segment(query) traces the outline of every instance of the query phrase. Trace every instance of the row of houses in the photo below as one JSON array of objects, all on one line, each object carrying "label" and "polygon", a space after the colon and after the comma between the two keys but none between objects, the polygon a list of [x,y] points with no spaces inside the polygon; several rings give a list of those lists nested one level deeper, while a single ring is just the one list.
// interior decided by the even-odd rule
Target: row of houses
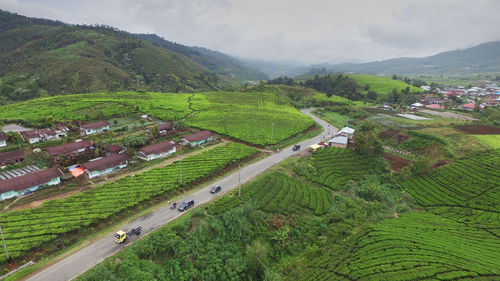
[{"label": "row of houses", "polygon": [[[3,200],[33,192],[41,187],[59,184],[60,182],[61,171],[56,168],[52,168],[1,181],[0,182],[0,200]],[[82,175],[89,179],[108,174],[127,167],[130,157],[125,153],[126,149],[120,146],[112,145],[105,146],[106,156],[93,159],[85,163],[72,166],[68,169],[74,177],[78,177]],[[213,133],[209,131],[200,131],[196,133],[186,136],[177,144],[172,141],[161,142],[153,145],[147,146],[139,150],[138,157],[143,160],[148,161],[168,156],[176,152],[178,145],[190,146],[192,147],[212,141],[214,137]],[[68,155],[81,153],[89,149],[93,149],[93,143],[87,140],[75,142],[47,148],[46,151],[51,157],[58,157],[61,155]],[[24,157],[24,150],[18,150],[0,154],[0,162],[7,164],[21,161]]]}]

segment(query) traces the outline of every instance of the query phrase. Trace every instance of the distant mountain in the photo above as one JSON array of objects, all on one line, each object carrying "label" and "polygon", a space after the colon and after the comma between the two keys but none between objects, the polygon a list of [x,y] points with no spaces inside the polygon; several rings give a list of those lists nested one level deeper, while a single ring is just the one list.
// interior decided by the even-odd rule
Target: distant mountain
[{"label": "distant mountain", "polygon": [[246,65],[259,71],[266,73],[269,77],[274,78],[281,76],[294,76],[303,74],[308,69],[298,64],[290,63],[284,63],[251,59],[237,58],[241,61]]},{"label": "distant mountain", "polygon": [[354,72],[378,74],[465,74],[492,73],[496,73],[500,72],[500,41],[485,43],[467,49],[450,51],[427,57],[419,58],[398,58],[374,62],[358,64],[348,63],[327,66],[328,70],[336,72]]},{"label": "distant mountain", "polygon": [[[102,91],[127,90],[135,90],[173,92],[211,91],[220,89],[230,84],[247,79],[266,79],[265,75],[239,65],[236,60],[222,54],[211,51],[188,47],[167,41],[155,35],[134,35],[106,26],[85,26],[65,24],[61,22],[27,17],[0,10],[0,102],[4,102],[33,98],[45,95]],[[141,36],[148,40],[140,40]]]},{"label": "distant mountain", "polygon": [[210,70],[220,75],[229,77],[239,81],[256,80],[264,80],[268,78],[266,74],[250,67],[246,66],[240,61],[228,55],[215,51],[200,47],[189,47],[184,45],[169,41],[155,34],[133,34],[134,37],[147,41],[148,41],[172,51],[180,53],[190,58]]}]

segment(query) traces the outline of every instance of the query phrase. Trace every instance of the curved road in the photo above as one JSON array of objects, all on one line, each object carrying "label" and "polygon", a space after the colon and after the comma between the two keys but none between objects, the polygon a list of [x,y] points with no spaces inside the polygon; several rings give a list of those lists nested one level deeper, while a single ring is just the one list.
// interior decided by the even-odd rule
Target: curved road
[{"label": "curved road", "polygon": [[[120,245],[114,242],[114,238],[110,235],[99,240],[30,277],[28,280],[37,281],[61,281],[70,280],[85,272],[108,257],[120,251],[125,245]],[[153,231],[185,213],[176,210],[172,210],[167,206],[152,213],[148,214],[133,221],[122,229],[126,231],[138,226],[142,226],[142,236]],[[220,180],[186,197],[195,201],[195,206],[209,202],[229,191],[238,187],[238,172],[236,171]],[[293,155],[300,152],[300,150],[296,152],[289,147],[262,160],[247,166],[241,169],[241,184],[246,183],[273,166]],[[302,150],[336,133],[338,129],[330,125],[326,122],[311,114],[312,109],[306,109],[301,112],[310,116],[319,124],[323,127],[324,131],[318,136],[300,143]],[[223,188],[221,193],[216,196],[209,194],[209,188],[214,185],[219,185]],[[129,244],[138,238],[134,236],[125,244]]]}]

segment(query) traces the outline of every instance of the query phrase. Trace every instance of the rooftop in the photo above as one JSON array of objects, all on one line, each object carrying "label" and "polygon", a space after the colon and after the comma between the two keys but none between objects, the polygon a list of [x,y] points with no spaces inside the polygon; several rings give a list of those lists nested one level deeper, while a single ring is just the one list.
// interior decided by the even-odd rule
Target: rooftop
[{"label": "rooftop", "polygon": [[8,163],[12,161],[16,161],[22,158],[24,158],[25,152],[25,151],[21,149],[22,150],[17,150],[8,152],[0,153],[0,163]]},{"label": "rooftop", "polygon": [[337,136],[328,141],[329,143],[333,143],[346,144],[348,143],[348,137],[342,136]]},{"label": "rooftop", "polygon": [[196,133],[183,137],[190,142],[197,141],[199,141],[207,139],[211,136],[212,136],[212,132],[207,130],[203,130]]},{"label": "rooftop", "polygon": [[62,174],[57,167],[47,169],[31,173],[18,177],[13,178],[2,181],[0,181],[0,192],[2,193],[14,190],[14,191],[18,191],[22,190],[42,184],[46,183],[55,178],[62,175]]},{"label": "rooftop", "polygon": [[85,140],[77,142],[64,144],[62,145],[50,147],[46,149],[46,152],[51,156],[56,156],[62,154],[68,153],[79,150],[79,149],[88,148],[92,146],[92,143],[88,140]]},{"label": "rooftop", "polygon": [[124,153],[120,153],[122,154],[116,154],[91,161],[85,163],[81,165],[83,169],[90,171],[96,171],[96,170],[100,171],[117,166],[123,164],[128,160],[129,160],[129,156]]},{"label": "rooftop", "polygon": [[109,125],[109,122],[107,121],[101,121],[99,122],[83,124],[79,127],[82,129],[96,129],[104,127]]},{"label": "rooftop", "polygon": [[175,142],[171,141],[164,141],[166,142],[162,142],[148,146],[141,148],[140,151],[147,155],[152,154],[156,154],[168,151],[172,149],[172,148],[176,146]]}]

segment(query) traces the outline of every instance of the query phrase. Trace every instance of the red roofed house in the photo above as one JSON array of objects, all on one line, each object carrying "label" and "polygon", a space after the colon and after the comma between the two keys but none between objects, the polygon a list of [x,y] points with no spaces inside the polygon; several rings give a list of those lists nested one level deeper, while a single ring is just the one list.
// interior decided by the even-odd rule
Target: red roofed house
[{"label": "red roofed house", "polygon": [[122,153],[118,153],[120,154],[115,154],[110,156],[94,159],[81,165],[87,174],[87,178],[92,178],[114,172],[120,169],[127,167],[129,158],[128,154]]},{"label": "red roofed house", "polygon": [[105,121],[100,121],[102,122],[97,122],[93,123],[83,124],[80,126],[80,130],[82,135],[89,135],[106,131],[110,129],[109,126],[109,122]]},{"label": "red roofed house", "polygon": [[104,147],[105,153],[106,151],[106,156],[109,156],[115,154],[124,153],[126,150],[127,149],[121,146],[115,145],[107,145]]},{"label": "red roofed house", "polygon": [[439,104],[432,104],[428,105],[425,105],[425,108],[436,109],[444,109],[444,106],[443,106]]},{"label": "red roofed house", "polygon": [[203,130],[198,132],[194,134],[188,135],[181,139],[181,143],[184,145],[190,144],[192,147],[203,144],[205,143],[213,140],[213,134],[212,132],[207,130]]},{"label": "red roofed house", "polygon": [[4,147],[8,145],[7,144],[6,142],[8,138],[8,137],[5,133],[1,132],[0,133],[0,147]]},{"label": "red roofed house", "polygon": [[[472,103],[467,103],[469,104],[465,104],[460,107],[464,110],[470,111],[474,111],[476,107],[476,104]],[[479,108],[481,109],[485,108],[483,106],[479,105]]]},{"label": "red roofed house", "polygon": [[159,143],[156,144],[141,148],[138,153],[138,157],[144,160],[148,161],[160,158],[165,157],[176,152],[176,146],[175,142],[171,141],[167,141]]},{"label": "red roofed house", "polygon": [[67,155],[76,154],[81,153],[88,149],[92,147],[92,143],[88,140],[84,140],[82,141],[78,141],[73,143],[69,143],[57,146],[50,147],[46,149],[46,151],[50,156],[55,158],[62,154]]},{"label": "red roofed house", "polygon": [[26,174],[22,176],[11,178],[6,180],[0,181],[0,200],[3,200],[21,195],[31,192],[35,191],[41,187],[53,185],[60,183],[60,177],[62,174],[58,168],[51,168]]},{"label": "red roofed house", "polygon": [[17,150],[13,151],[1,153],[0,154],[0,165],[4,166],[5,165],[11,164],[22,161],[24,159],[25,151],[23,150]]}]

